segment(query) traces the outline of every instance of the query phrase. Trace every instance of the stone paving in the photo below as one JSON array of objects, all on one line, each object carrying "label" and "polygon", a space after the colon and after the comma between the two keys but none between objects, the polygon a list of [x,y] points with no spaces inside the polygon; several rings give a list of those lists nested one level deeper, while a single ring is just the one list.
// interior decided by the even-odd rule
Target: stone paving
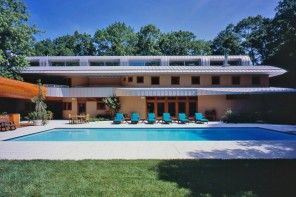
[{"label": "stone paving", "polygon": [[73,125],[68,124],[66,120],[51,121],[47,126],[33,126],[21,128],[14,131],[4,132],[0,132],[0,159],[14,159],[18,160],[25,159],[45,159],[58,160],[71,159],[75,160],[88,159],[199,159],[203,158],[212,159],[239,159],[241,158],[256,159],[262,158],[269,159],[283,158],[296,159],[296,141],[214,141],[176,142],[172,141],[166,142],[154,142],[149,141],[143,142],[129,142],[125,141],[121,142],[79,142],[75,141],[71,142],[31,142],[3,141],[3,140],[56,128],[138,128],[149,127],[153,128],[157,127],[166,128],[170,127],[179,128],[194,127],[198,128],[203,127],[258,127],[292,133],[296,131],[296,125],[253,124],[227,124],[220,122],[211,122],[208,124],[199,124],[191,123],[183,125],[177,124],[163,125],[161,124],[149,125],[142,123],[135,125],[126,124],[114,125],[109,121],[97,122],[85,124]]}]

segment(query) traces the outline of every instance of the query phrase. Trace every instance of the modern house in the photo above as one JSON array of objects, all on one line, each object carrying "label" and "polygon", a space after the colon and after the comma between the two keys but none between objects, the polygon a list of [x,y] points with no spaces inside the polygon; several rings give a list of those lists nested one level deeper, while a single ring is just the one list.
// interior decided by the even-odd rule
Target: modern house
[{"label": "modern house", "polygon": [[122,56],[43,56],[41,57],[28,57],[31,66],[23,72],[24,81],[36,83],[39,78],[47,87],[47,98],[50,108],[56,116],[66,118],[71,114],[87,113],[93,116],[107,113],[107,109],[102,100],[104,97],[115,96],[119,97],[121,104],[121,111],[128,114],[135,111],[140,113],[141,117],[145,119],[147,112],[155,112],[159,117],[164,112],[169,112],[174,116],[179,112],[184,112],[191,116],[197,111],[212,115],[214,119],[219,119],[227,109],[239,111],[247,110],[253,103],[253,95],[264,94],[282,94],[295,91],[294,89],[269,86],[269,78],[284,74],[286,71],[280,68],[271,66],[254,66],[248,56]]}]

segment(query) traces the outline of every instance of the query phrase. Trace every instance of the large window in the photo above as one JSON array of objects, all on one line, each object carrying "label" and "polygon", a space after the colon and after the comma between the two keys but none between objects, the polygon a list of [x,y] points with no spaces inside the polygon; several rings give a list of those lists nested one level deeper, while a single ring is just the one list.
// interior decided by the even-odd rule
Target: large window
[{"label": "large window", "polygon": [[238,76],[233,76],[232,79],[232,85],[240,85],[240,77]]},{"label": "large window", "polygon": [[133,82],[133,77],[131,76],[132,77],[128,77],[128,81],[129,83]]},{"label": "large window", "polygon": [[150,60],[152,61],[148,60],[130,60],[129,62],[129,66],[160,66],[160,60]]},{"label": "large window", "polygon": [[219,85],[220,83],[220,77],[218,76],[212,76],[212,85]]},{"label": "large window", "polygon": [[156,76],[152,76],[154,77],[151,77],[151,85],[159,85],[160,84],[159,80],[160,82],[160,77]]},{"label": "large window", "polygon": [[178,76],[172,76],[171,79],[171,85],[179,85],[180,83],[180,77]]},{"label": "large window", "polygon": [[200,83],[200,77],[198,76],[192,76],[191,79],[191,84],[194,85],[199,85]]}]

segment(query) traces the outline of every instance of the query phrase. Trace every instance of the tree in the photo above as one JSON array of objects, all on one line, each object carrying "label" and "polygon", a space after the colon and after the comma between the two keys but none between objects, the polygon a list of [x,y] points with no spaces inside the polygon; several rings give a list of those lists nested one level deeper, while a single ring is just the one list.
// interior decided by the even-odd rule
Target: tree
[{"label": "tree", "polygon": [[264,63],[269,64],[278,65],[287,70],[289,72],[284,75],[274,78],[276,79],[271,82],[277,85],[287,85],[292,87],[296,87],[296,68],[295,64],[296,60],[296,19],[296,0],[281,0],[276,9],[276,13],[270,25],[268,30],[268,34],[267,53],[267,57]]},{"label": "tree", "polygon": [[78,56],[82,56],[89,55],[89,56],[97,54],[96,53],[96,49],[94,45],[93,39],[91,35],[84,33],[82,34],[77,31],[75,31],[73,36],[74,40],[73,46],[74,54]]},{"label": "tree", "polygon": [[21,79],[20,73],[28,64],[25,57],[32,53],[33,37],[34,34],[38,32],[35,26],[30,26],[28,23],[29,16],[26,8],[24,4],[21,0],[0,0],[0,76],[6,77],[10,78]]},{"label": "tree", "polygon": [[155,26],[151,24],[149,25],[143,26],[137,34],[138,39],[137,48],[137,55],[161,55],[161,53],[159,45],[159,41],[161,34],[160,29]]},{"label": "tree", "polygon": [[201,52],[204,53],[210,48],[207,46],[206,42],[202,41],[196,40],[196,36],[191,32],[185,31],[179,31],[177,32],[173,32],[167,33],[162,35],[160,39],[160,47],[163,55],[200,55]]},{"label": "tree", "polygon": [[134,55],[136,51],[135,47],[137,43],[137,36],[136,34],[131,27],[126,25],[125,23],[116,22],[116,23],[109,25],[107,28],[100,30],[95,31],[94,40],[97,46],[97,54],[100,55],[109,55],[114,56],[119,55],[117,56],[124,55]]},{"label": "tree", "polygon": [[212,48],[213,54],[218,55],[222,55],[226,52],[229,54],[233,55],[237,55],[244,54],[243,47],[242,47],[240,38],[238,34],[234,31],[234,27],[236,27],[232,24],[231,24],[227,26],[225,30],[221,31],[213,41],[211,46]]},{"label": "tree", "polygon": [[115,116],[113,115],[118,112],[120,110],[121,106],[120,101],[118,97],[113,96],[111,97],[107,97],[103,99],[103,101],[109,109],[111,116]]},{"label": "tree", "polygon": [[245,54],[248,54],[253,62],[253,64],[259,64],[266,59],[267,53],[266,55],[266,50],[267,38],[268,34],[267,30],[270,23],[270,19],[265,18],[259,15],[258,16],[245,18],[240,21],[235,25],[234,30],[239,36],[240,37],[241,45]]},{"label": "tree", "polygon": [[48,39],[46,39],[35,43],[34,46],[34,51],[33,55],[38,56],[50,56],[55,55],[55,45],[52,40]]}]

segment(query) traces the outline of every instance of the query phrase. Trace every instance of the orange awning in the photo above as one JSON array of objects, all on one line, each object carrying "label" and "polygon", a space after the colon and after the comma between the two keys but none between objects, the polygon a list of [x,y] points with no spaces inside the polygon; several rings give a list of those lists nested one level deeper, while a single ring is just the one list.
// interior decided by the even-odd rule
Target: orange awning
[{"label": "orange awning", "polygon": [[[20,81],[16,80],[9,79],[1,77],[0,78],[0,97],[14,98],[21,99],[30,99],[38,95],[38,85],[33,84]],[[46,87],[42,87],[42,90],[45,95],[47,94],[47,90]]]}]

